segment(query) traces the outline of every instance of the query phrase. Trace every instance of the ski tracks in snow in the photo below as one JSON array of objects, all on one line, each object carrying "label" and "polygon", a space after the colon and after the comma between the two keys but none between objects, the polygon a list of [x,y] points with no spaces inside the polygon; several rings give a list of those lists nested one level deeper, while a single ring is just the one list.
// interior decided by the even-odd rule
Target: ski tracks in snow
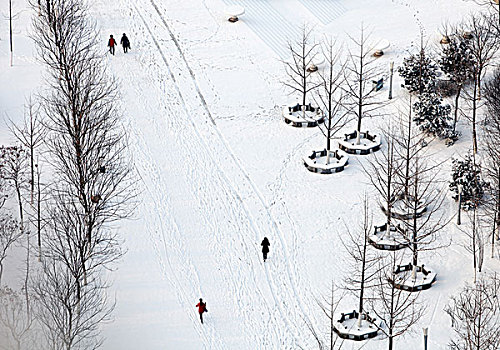
[{"label": "ski tracks in snow", "polygon": [[[190,239],[174,216],[176,203],[170,200],[174,185],[169,183],[165,172],[180,173],[190,193],[198,202],[197,219],[201,225],[200,240],[205,240],[217,266],[220,289],[233,298],[238,316],[239,332],[249,340],[252,347],[261,346],[265,348],[294,348],[303,341],[301,330],[307,315],[301,303],[301,292],[297,285],[283,234],[264,201],[263,197],[218,129],[198,86],[193,72],[159,8],[154,2],[133,3],[127,1],[127,5],[133,9],[142,23],[134,24],[147,40],[138,48],[145,51],[141,59],[147,68],[151,81],[141,83],[137,77],[129,77],[124,85],[134,86],[133,98],[140,101],[150,119],[147,139],[137,122],[131,121],[134,125],[135,150],[138,167],[153,203],[144,207],[144,211],[151,219],[148,229],[165,275],[176,291],[182,307],[192,315],[193,322],[199,323],[193,310],[193,299],[202,294],[203,283],[194,261],[195,257],[189,254]],[[197,327],[206,348],[222,349],[227,347],[221,336],[220,325],[215,321],[212,326],[204,325],[210,332],[206,332]],[[263,236],[269,236],[274,243],[271,260],[265,264],[255,264],[260,260],[259,243]],[[151,97],[146,96],[144,90],[152,92],[153,86],[144,89],[143,83],[154,85],[157,90],[154,96],[164,96],[163,100],[147,104]],[[151,149],[155,147],[166,153],[159,159]],[[160,43],[156,38],[171,38]],[[138,67],[128,67],[132,73]]]}]

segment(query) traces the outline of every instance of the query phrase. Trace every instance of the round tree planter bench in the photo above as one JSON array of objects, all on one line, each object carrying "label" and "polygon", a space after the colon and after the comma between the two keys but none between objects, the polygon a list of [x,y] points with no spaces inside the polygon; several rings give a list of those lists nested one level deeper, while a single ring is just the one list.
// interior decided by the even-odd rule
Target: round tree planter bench
[{"label": "round tree planter bench", "polygon": [[[419,218],[423,216],[427,210],[426,204],[422,202],[418,202],[416,210],[414,210],[413,205],[414,203],[412,197],[402,194],[393,200],[391,211],[391,217],[401,220],[410,220],[415,217]],[[384,204],[380,206],[381,210],[387,215],[387,209]]]},{"label": "round tree planter bench", "polygon": [[[310,171],[315,173],[326,174],[330,174],[343,171],[345,167],[348,163],[348,155],[344,151],[340,150],[328,151],[325,149],[321,151],[313,151],[311,155],[303,158],[304,166]],[[328,165],[326,160],[329,154],[329,160]]]},{"label": "round tree planter bench", "polygon": [[375,324],[375,319],[370,317],[366,314],[362,315],[362,322],[361,326],[358,326],[358,317],[359,313],[357,311],[353,311],[349,313],[342,313],[340,318],[334,325],[334,330],[340,338],[352,340],[357,341],[361,341],[372,338],[376,337],[378,334],[378,328]]},{"label": "round tree planter bench", "polygon": [[368,131],[364,132],[360,132],[360,137],[359,144],[357,144],[357,131],[349,134],[345,134],[344,140],[339,140],[338,143],[340,149],[343,150],[349,154],[353,154],[366,155],[376,151],[380,149],[381,144],[381,140],[379,136],[371,134]]},{"label": "round tree planter bench", "polygon": [[310,105],[302,105],[298,104],[294,106],[285,106],[282,110],[283,116],[285,123],[290,124],[295,127],[315,127],[324,122],[325,116],[323,112],[319,107],[314,107]]},{"label": "round tree planter bench", "polygon": [[375,248],[380,250],[384,250],[393,251],[403,249],[408,247],[408,241],[404,237],[403,232],[403,228],[399,225],[396,226],[392,225],[390,226],[390,230],[387,230],[387,223],[380,226],[374,226],[374,233],[368,236],[368,242]]},{"label": "round tree planter bench", "polygon": [[435,282],[437,274],[428,269],[425,268],[424,265],[420,266],[416,266],[416,271],[415,278],[412,277],[412,272],[413,266],[411,263],[406,265],[398,265],[395,274],[395,281],[390,280],[394,287],[398,289],[403,290],[410,292],[416,292],[424,290],[431,288],[432,284]]}]

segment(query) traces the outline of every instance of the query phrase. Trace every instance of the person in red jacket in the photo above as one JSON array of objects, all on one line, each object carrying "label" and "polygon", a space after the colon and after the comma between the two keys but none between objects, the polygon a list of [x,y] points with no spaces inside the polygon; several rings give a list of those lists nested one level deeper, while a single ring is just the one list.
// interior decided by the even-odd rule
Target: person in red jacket
[{"label": "person in red jacket", "polygon": [[199,301],[199,303],[195,306],[198,307],[198,311],[200,316],[201,323],[203,324],[203,313],[208,311],[206,307],[206,303],[203,302],[202,298],[200,298]]},{"label": "person in red jacket", "polygon": [[113,35],[110,35],[110,39],[108,41],[108,47],[110,48],[110,52],[113,56],[115,53],[115,47],[117,44],[116,40],[113,37]]}]

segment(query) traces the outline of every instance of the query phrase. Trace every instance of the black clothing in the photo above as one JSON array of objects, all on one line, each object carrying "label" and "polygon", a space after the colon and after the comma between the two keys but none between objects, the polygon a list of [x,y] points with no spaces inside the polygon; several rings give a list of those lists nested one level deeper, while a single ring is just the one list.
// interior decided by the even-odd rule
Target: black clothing
[{"label": "black clothing", "polygon": [[130,48],[130,42],[127,36],[124,34],[121,39],[120,43],[123,47],[124,53],[127,53],[129,48]]},{"label": "black clothing", "polygon": [[264,262],[265,262],[267,258],[267,254],[269,253],[269,249],[270,243],[266,236],[261,243],[263,256]]}]

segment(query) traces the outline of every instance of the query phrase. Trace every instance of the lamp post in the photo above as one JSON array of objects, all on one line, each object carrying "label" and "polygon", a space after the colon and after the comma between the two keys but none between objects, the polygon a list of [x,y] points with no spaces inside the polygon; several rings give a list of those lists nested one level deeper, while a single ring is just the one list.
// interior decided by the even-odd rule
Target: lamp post
[{"label": "lamp post", "polygon": [[392,99],[392,88],[393,72],[394,62],[391,62],[390,65],[390,80],[389,93],[389,97],[387,98]]},{"label": "lamp post", "polygon": [[428,332],[428,327],[424,327],[423,329],[424,339],[424,350],[427,350],[427,346]]},{"label": "lamp post", "polygon": [[458,206],[457,221],[457,225],[461,225],[461,211],[462,197],[463,185],[459,184],[457,185],[458,191]]}]

